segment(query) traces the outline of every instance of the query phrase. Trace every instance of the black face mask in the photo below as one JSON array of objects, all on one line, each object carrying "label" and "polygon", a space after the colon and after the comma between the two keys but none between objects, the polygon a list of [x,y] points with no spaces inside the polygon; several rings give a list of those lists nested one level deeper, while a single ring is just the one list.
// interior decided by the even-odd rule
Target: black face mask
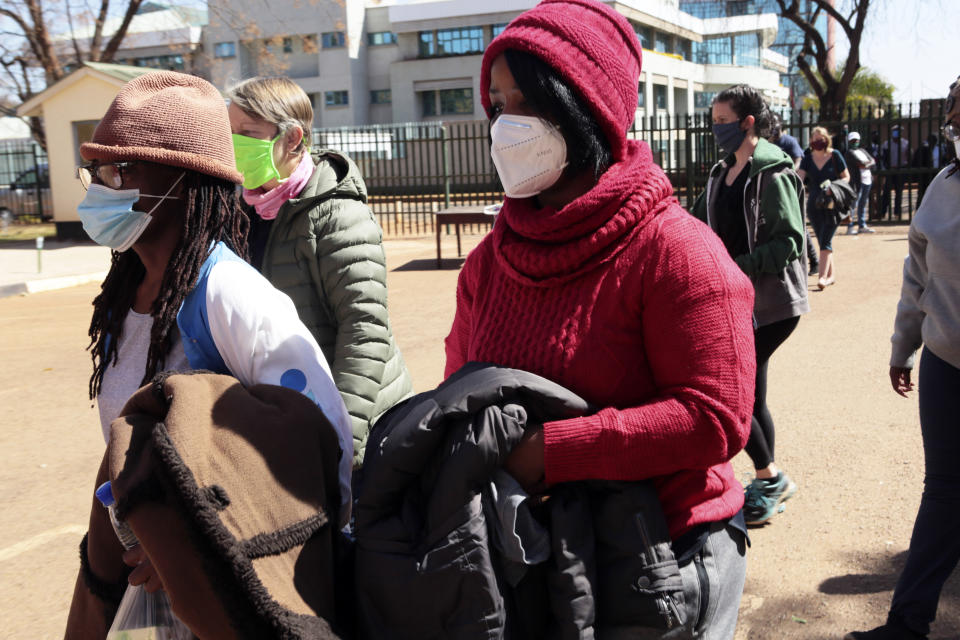
[{"label": "black face mask", "polygon": [[818,140],[811,142],[811,148],[818,151],[822,151],[826,150],[827,146],[827,142],[819,138]]}]

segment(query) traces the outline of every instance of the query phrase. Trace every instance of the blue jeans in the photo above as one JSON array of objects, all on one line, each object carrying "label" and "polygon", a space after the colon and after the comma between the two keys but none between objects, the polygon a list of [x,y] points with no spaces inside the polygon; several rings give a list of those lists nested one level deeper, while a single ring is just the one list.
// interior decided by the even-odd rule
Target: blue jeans
[{"label": "blue jeans", "polygon": [[960,370],[939,358],[925,346],[921,358],[918,383],[920,419],[925,461],[924,488],[912,535],[906,564],[896,586],[888,621],[901,624],[920,634],[926,635],[935,616],[942,587],[960,561],[960,424],[956,418],[960,409]]},{"label": "blue jeans", "polygon": [[822,210],[808,204],[807,210],[807,214],[817,239],[821,251],[832,251],[832,239],[838,226],[833,212],[828,210]]},{"label": "blue jeans", "polygon": [[743,533],[730,524],[713,523],[707,540],[694,559],[680,567],[685,599],[685,613],[686,621],[683,625],[667,631],[657,631],[626,627],[603,630],[597,635],[598,640],[715,640],[731,640],[735,632],[746,573],[746,539]]},{"label": "blue jeans", "polygon": [[859,190],[858,197],[854,207],[850,222],[848,226],[851,228],[856,224],[862,229],[867,226],[866,208],[869,202],[869,198],[872,185],[872,184],[861,184]]}]

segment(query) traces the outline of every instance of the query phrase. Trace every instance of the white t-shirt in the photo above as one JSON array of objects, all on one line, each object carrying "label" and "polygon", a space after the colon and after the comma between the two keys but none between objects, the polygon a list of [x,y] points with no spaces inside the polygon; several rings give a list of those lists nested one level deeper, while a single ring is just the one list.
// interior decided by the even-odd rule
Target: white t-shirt
[{"label": "white t-shirt", "polygon": [[[153,320],[152,315],[137,313],[131,309],[124,320],[121,335],[117,345],[117,362],[105,369],[101,388],[97,399],[102,431],[105,442],[109,441],[111,423],[117,418],[128,399],[140,388],[146,367]],[[165,361],[164,370],[185,372],[191,370],[179,336],[179,330],[175,326],[171,329],[174,334],[173,346]]]}]

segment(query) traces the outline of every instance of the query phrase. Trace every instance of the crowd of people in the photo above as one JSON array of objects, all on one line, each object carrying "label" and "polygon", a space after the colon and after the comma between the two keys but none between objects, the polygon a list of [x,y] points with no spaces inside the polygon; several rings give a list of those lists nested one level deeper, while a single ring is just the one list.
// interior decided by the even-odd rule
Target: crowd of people
[{"label": "crowd of people", "polygon": [[[775,461],[775,429],[767,398],[769,361],[810,309],[808,275],[821,291],[837,282],[832,237],[848,215],[847,234],[873,233],[865,218],[876,166],[905,167],[910,144],[896,134],[879,149],[862,148],[858,131],[847,134],[841,154],[827,128],[815,127],[806,150],[787,133],[758,90],[739,84],[717,94],[710,109],[720,158],[690,213],[683,209],[646,143],[626,137],[636,112],[643,53],[629,21],[597,0],[546,0],[513,20],[486,49],[480,71],[480,98],[490,122],[491,155],[506,194],[495,225],[468,257],[457,279],[455,316],[446,342],[445,383],[417,397],[390,327],[383,240],[357,166],[343,152],[311,148],[312,107],[302,88],[286,78],[249,78],[221,94],[203,79],[172,72],[147,73],[123,86],[88,143],[82,145],[80,218],[93,240],[113,249],[111,268],[95,301],[89,336],[93,363],[89,393],[97,402],[108,451],[138,404],[126,401],[160,372],[209,372],[233,377],[245,387],[274,384],[308,397],[337,438],[339,500],[326,506],[341,532],[328,557],[313,558],[342,568],[332,589],[350,590],[342,550],[356,541],[356,584],[381,584],[457,603],[434,611],[401,611],[372,592],[355,597],[366,619],[354,620],[339,595],[330,628],[347,637],[417,637],[412,630],[466,628],[475,623],[522,637],[536,618],[543,636],[629,638],[733,638],[746,572],[747,527],[767,524],[799,487]],[[913,222],[891,357],[890,383],[901,396],[911,391],[915,352],[922,346],[919,394],[927,476],[909,555],[886,625],[850,639],[924,638],[934,617],[940,588],[960,559],[957,459],[960,445],[952,414],[960,384],[956,239],[960,180],[955,163],[931,180]],[[85,541],[67,637],[88,637],[91,611],[110,616],[109,580],[97,573],[107,551]],[[169,550],[161,545],[124,554],[131,584],[173,588],[155,566]],[[570,529],[568,509],[584,508],[573,486],[600,528],[585,541],[554,537]],[[960,139],[960,86],[952,85],[944,133],[952,143]],[[494,596],[490,611],[471,607],[471,593],[448,588],[450,576]],[[756,474],[745,488],[735,479],[730,460],[745,448]],[[479,380],[476,362],[494,368],[494,393],[473,389],[462,380]],[[507,473],[483,489],[463,480],[471,468],[492,475],[495,467]],[[598,557],[597,566],[571,582],[569,558]],[[491,529],[466,547],[459,534],[481,518]],[[883,191],[899,211],[903,184],[888,178]],[[190,621],[190,594],[171,593],[174,609]],[[302,585],[311,564],[274,571]],[[269,620],[277,630],[304,629],[290,616]],[[636,566],[625,557],[645,556],[642,575],[614,575]],[[220,574],[210,584],[236,594],[231,575]],[[437,510],[459,491],[466,498],[451,512]],[[458,462],[452,470],[434,457],[438,448]],[[396,502],[396,521],[376,518]],[[290,528],[274,544],[300,535]],[[438,476],[458,486],[435,488]],[[464,560],[443,553],[452,544]],[[398,485],[373,486],[387,476]],[[820,248],[813,251],[807,220]],[[262,480],[249,468],[250,486]]]}]

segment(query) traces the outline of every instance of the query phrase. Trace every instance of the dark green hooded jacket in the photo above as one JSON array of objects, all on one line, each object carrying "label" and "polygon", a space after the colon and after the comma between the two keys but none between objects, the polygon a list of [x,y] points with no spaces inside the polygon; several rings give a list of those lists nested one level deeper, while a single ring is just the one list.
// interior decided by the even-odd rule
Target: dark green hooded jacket
[{"label": "dark green hooded jacket", "polygon": [[367,205],[367,191],[358,168],[348,157],[336,151],[320,150],[314,154],[316,170],[300,194],[283,204],[270,229],[261,269],[270,282],[293,300],[301,319],[316,339],[330,366],[334,380],[352,419],[356,463],[362,462],[365,444],[371,425],[393,405],[412,394],[412,382],[391,330],[387,308],[386,268],[381,229]]},{"label": "dark green hooded jacket", "polygon": [[[804,222],[802,213],[803,185],[793,168],[793,160],[778,147],[761,138],[751,159],[750,170],[744,190],[744,215],[750,252],[734,257],[739,267],[751,278],[755,288],[754,316],[758,327],[806,313],[810,310],[807,295],[807,277]],[[705,192],[698,197],[692,213],[717,233],[718,223],[716,204],[719,183],[736,160],[731,153],[711,168]]]}]

